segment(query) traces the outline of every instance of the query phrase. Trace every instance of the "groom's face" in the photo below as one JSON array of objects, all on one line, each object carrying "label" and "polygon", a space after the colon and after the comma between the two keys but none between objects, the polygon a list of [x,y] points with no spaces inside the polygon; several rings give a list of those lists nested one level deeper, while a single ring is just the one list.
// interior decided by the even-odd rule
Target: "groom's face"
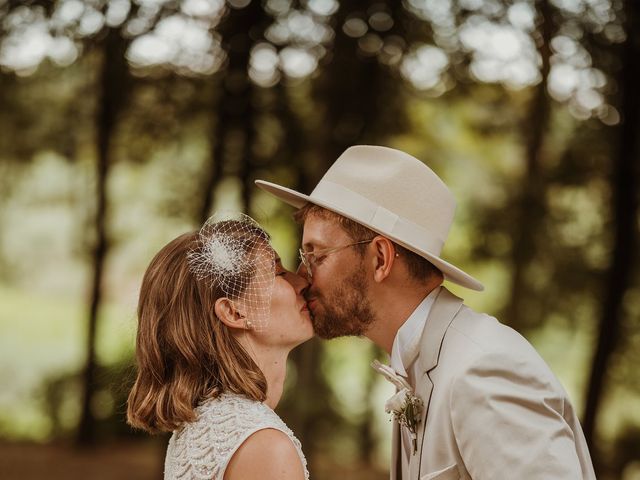
[{"label": "groom's face", "polygon": [[[324,339],[353,335],[360,336],[364,334],[375,318],[368,297],[368,278],[365,259],[355,248],[349,247],[324,256],[319,256],[318,261],[312,268],[313,275],[309,279],[310,285],[305,295],[312,315],[315,334]],[[306,252],[318,252],[325,249],[351,244],[353,240],[342,228],[335,218],[322,218],[317,215],[310,215],[305,219],[302,242],[302,249]],[[299,274],[306,274],[306,268],[300,265]]]}]

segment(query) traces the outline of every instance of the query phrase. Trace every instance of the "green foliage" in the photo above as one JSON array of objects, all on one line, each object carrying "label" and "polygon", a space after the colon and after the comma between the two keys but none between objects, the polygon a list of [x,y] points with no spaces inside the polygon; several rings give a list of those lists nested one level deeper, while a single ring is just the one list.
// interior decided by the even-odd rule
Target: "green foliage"
[{"label": "green foliage", "polygon": [[[167,241],[199,224],[201,217],[214,210],[245,209],[265,225],[286,265],[295,269],[298,227],[290,220],[291,209],[252,187],[253,178],[265,178],[308,192],[338,154],[352,143],[376,143],[398,147],[426,161],[451,187],[458,201],[457,220],[447,241],[444,256],[482,280],[488,289],[480,294],[453,288],[472,307],[495,315],[523,331],[559,375],[581,412],[593,353],[614,253],[616,218],[612,204],[621,187],[613,181],[620,139],[622,73],[620,51],[633,30],[630,2],[547,2],[383,2],[252,2],[247,8],[205,8],[205,2],[162,2],[155,7],[104,0],[72,3],[60,2],[0,2],[0,69],[0,373],[0,436],[45,440],[70,435],[78,422],[85,346],[85,319],[94,232],[97,141],[102,97],[119,104],[106,150],[110,172],[106,182],[109,210],[106,221],[107,252],[97,337],[99,367],[93,408],[102,438],[130,434],[121,421],[125,389],[132,358],[136,296],[141,275],[152,255]],[[355,478],[360,466],[386,467],[390,426],[381,406],[392,391],[367,366],[380,353],[361,340],[345,339],[327,343],[309,342],[294,353],[281,412],[304,441],[314,471],[332,478],[326,464]],[[640,420],[635,412],[639,396],[640,272],[636,255],[617,317],[622,333],[609,360],[598,429],[598,448],[611,472],[622,472],[635,457],[629,453]],[[99,82],[106,38],[116,38],[126,49],[126,93]],[[39,22],[58,48],[19,61],[20,34]],[[550,63],[550,73],[540,78],[539,58]],[[515,272],[522,272],[520,294],[513,294]],[[531,203],[520,204],[528,191],[537,192]],[[531,231],[522,239],[522,225]]]},{"label": "green foliage", "polygon": [[[78,299],[3,286],[0,290],[0,369],[1,380],[6,386],[0,399],[0,429],[3,437],[45,440],[67,435],[75,429],[78,415],[80,385],[77,374],[84,361],[83,341],[85,337],[84,304]],[[98,339],[98,357],[105,370],[99,375],[103,393],[96,398],[95,407],[102,419],[122,412],[122,386],[128,384],[124,371],[130,368],[135,330],[134,311],[115,305],[104,307]]]}]

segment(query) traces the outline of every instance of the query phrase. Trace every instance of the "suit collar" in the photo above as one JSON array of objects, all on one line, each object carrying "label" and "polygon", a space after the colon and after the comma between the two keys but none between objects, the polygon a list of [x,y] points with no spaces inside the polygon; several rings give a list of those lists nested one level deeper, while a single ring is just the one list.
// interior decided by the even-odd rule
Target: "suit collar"
[{"label": "suit collar", "polygon": [[418,362],[420,375],[416,380],[416,393],[424,402],[421,419],[417,432],[418,452],[410,458],[410,470],[408,479],[413,480],[419,478],[425,439],[425,426],[428,413],[433,385],[429,372],[437,366],[445,334],[455,316],[462,306],[462,300],[451,293],[446,288],[442,287],[429,314],[420,342],[421,347]]},{"label": "suit collar", "polygon": [[407,370],[417,357],[419,353],[421,337],[428,317],[434,302],[438,295],[439,291],[442,287],[439,286],[426,295],[424,299],[420,302],[413,312],[399,329],[393,343],[390,362],[391,367],[400,375],[404,377],[408,376]]},{"label": "suit collar", "polygon": [[456,314],[462,306],[462,299],[454,295],[445,288],[441,287],[429,314],[427,321],[420,340],[420,354],[418,359],[420,372],[428,372],[437,366],[443,340],[446,332],[451,322]]}]

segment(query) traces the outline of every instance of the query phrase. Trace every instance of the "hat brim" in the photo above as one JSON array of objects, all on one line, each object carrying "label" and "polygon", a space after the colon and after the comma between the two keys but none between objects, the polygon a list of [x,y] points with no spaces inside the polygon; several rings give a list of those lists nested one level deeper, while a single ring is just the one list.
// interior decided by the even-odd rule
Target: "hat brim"
[{"label": "hat brim", "polygon": [[307,203],[311,203],[346,217],[390,239],[413,252],[428,260],[443,273],[445,279],[469,289],[477,291],[483,291],[484,287],[479,281],[452,264],[429,252],[411,245],[393,235],[375,228],[358,218],[354,218],[350,215],[336,206],[301,193],[286,187],[262,180],[256,180],[255,184],[263,190],[286,203],[296,208],[300,208]]}]

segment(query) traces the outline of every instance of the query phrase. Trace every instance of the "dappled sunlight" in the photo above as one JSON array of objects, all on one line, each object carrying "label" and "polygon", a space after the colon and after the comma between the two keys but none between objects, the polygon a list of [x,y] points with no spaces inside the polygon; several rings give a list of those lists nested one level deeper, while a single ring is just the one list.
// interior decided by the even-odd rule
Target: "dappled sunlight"
[{"label": "dappled sunlight", "polygon": [[[133,67],[141,69],[164,67],[174,69],[184,75],[210,75],[221,69],[228,57],[215,28],[229,13],[229,9],[244,9],[249,2],[226,3],[222,0],[189,0],[180,3],[179,12],[159,18],[159,13],[165,2],[152,0],[139,2],[136,15],[129,18],[131,7],[130,0],[110,1],[104,15],[95,7],[76,0],[62,0],[47,22],[41,9],[16,9],[6,20],[9,36],[1,43],[0,64],[23,75],[31,75],[46,58],[61,66],[69,65],[76,60],[82,48],[78,41],[96,34],[105,24],[113,28],[123,25],[126,32],[133,38],[126,55]],[[540,61],[533,32],[537,14],[527,2],[518,2],[504,9],[496,2],[463,2],[458,7],[474,12],[456,29],[453,22],[455,11],[452,2],[423,2],[416,0],[405,2],[410,11],[433,24],[434,44],[405,45],[395,36],[386,34],[393,28],[394,20],[385,10],[372,10],[368,16],[359,13],[345,19],[339,27],[345,35],[358,40],[359,51],[366,56],[377,56],[382,63],[399,69],[402,76],[417,89],[434,96],[441,95],[455,86],[449,72],[458,49],[463,48],[470,56],[469,72],[479,82],[502,83],[517,90],[540,83]],[[264,34],[269,44],[258,40],[251,50],[260,58],[253,61],[248,70],[249,77],[258,85],[268,88],[278,83],[283,76],[294,80],[308,77],[316,71],[335,35],[328,19],[337,11],[338,2],[331,0],[310,1],[302,8],[293,8],[291,2],[271,0],[264,6],[274,17]],[[605,74],[593,65],[589,55],[576,37],[562,31],[551,40],[553,54],[548,82],[549,93],[559,102],[566,102],[572,115],[581,120],[595,116],[608,126],[620,122],[619,112],[604,100],[603,92],[609,85]],[[589,13],[592,22],[599,23],[611,42],[622,42],[624,35],[611,13],[611,4],[606,1],[565,0],[556,2],[558,7],[571,14]],[[70,38],[61,32],[72,30],[75,38]],[[507,21],[493,20],[503,13]]]},{"label": "dappled sunlight", "polygon": [[[403,75],[407,79],[418,88],[426,90],[433,89],[441,82],[441,76],[448,65],[448,57],[441,49],[428,45],[424,45],[417,48],[410,54],[405,56],[402,62],[401,71]],[[439,91],[440,94],[445,92]]]},{"label": "dappled sunlight", "polygon": [[539,74],[537,66],[536,49],[530,36],[518,28],[492,23],[481,17],[472,17],[462,26],[460,34],[462,43],[465,47],[473,52],[473,60],[471,66],[472,73],[481,81],[490,82],[503,82],[515,88],[520,88],[539,82]]},{"label": "dappled sunlight", "polygon": [[178,15],[174,15],[160,21],[152,32],[143,35],[137,38],[132,42],[127,56],[134,66],[142,67],[169,64],[180,70],[184,70],[188,73],[201,74],[211,74],[218,70],[224,61],[225,54],[221,47],[219,38],[208,31],[209,23]]},{"label": "dappled sunlight", "polygon": [[266,88],[276,85],[280,79],[279,68],[279,57],[276,48],[268,43],[264,42],[256,45],[252,48],[249,69],[249,77],[258,85]]},{"label": "dappled sunlight", "polygon": [[43,12],[26,9],[18,10],[4,20],[9,26],[11,33],[1,44],[0,53],[0,65],[13,70],[22,75],[29,75],[34,73],[41,62],[48,57],[59,66],[68,66],[78,58],[78,48],[72,40],[65,36],[56,37],[51,34]]},{"label": "dappled sunlight", "polygon": [[[56,455],[86,477],[100,478],[94,462],[120,461],[131,469],[116,478],[157,477],[167,438],[149,447],[125,422],[126,396],[132,381],[139,291],[143,275],[154,254],[173,237],[196,229],[213,211],[243,211],[252,215],[268,232],[285,268],[298,270],[301,227],[292,220],[292,208],[254,186],[259,178],[308,194],[335,159],[350,145],[383,145],[401,149],[427,164],[448,186],[456,200],[456,214],[442,256],[482,282],[487,289],[474,292],[446,281],[445,285],[474,310],[492,315],[526,336],[565,386],[580,417],[592,419],[593,453],[604,480],[635,478],[638,458],[630,452],[639,430],[640,273],[636,249],[640,220],[637,209],[637,69],[626,68],[625,58],[640,58],[636,5],[629,0],[516,0],[379,1],[367,4],[333,0],[57,0],[50,2],[0,2],[0,362],[0,452],[19,455],[35,454],[34,473]],[[301,440],[314,478],[388,479],[392,422],[383,407],[394,388],[369,367],[372,359],[389,360],[365,338],[345,338],[329,341],[312,340],[291,352],[285,392],[277,411]],[[95,347],[94,383],[83,378],[89,350]],[[71,447],[71,438],[86,446],[92,440],[102,447],[79,454]],[[79,435],[81,418],[88,418],[88,437]],[[90,400],[83,409],[83,391]]]}]

